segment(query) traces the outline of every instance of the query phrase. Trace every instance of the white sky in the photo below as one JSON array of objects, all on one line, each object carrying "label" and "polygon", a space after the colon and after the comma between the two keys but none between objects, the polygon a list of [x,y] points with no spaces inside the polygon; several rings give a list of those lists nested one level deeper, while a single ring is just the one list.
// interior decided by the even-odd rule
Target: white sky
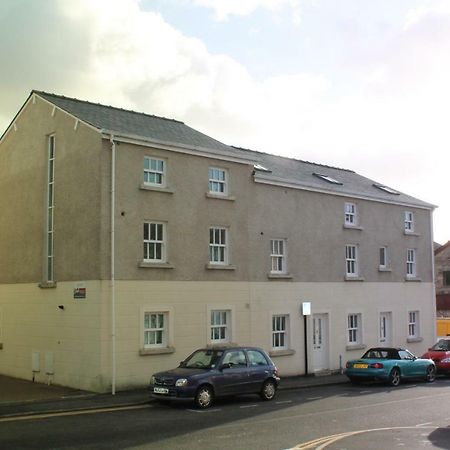
[{"label": "white sky", "polygon": [[355,170],[360,174],[439,206],[434,214],[435,242],[444,243],[450,239],[450,205],[447,199],[450,137],[449,115],[450,95],[450,0],[76,0],[1,0],[0,8],[0,134],[4,131],[31,91],[36,89],[177,119],[225,143]]}]

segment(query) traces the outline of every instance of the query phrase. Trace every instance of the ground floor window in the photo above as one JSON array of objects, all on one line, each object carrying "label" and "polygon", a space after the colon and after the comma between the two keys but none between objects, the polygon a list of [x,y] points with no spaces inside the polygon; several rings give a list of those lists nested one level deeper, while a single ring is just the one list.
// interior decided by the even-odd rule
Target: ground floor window
[{"label": "ground floor window", "polygon": [[347,339],[349,345],[357,345],[362,343],[361,335],[361,314],[353,314],[348,314],[347,333]]},{"label": "ground floor window", "polygon": [[419,311],[410,311],[408,314],[408,338],[418,338],[419,336]]},{"label": "ground floor window", "polygon": [[144,348],[167,347],[168,318],[167,313],[161,312],[144,312]]},{"label": "ground floor window", "polygon": [[211,310],[210,319],[210,341],[213,343],[219,343],[230,342],[230,338],[231,318],[231,314],[230,310]]},{"label": "ground floor window", "polygon": [[272,349],[277,350],[288,349],[288,325],[289,319],[287,315],[272,315]]}]

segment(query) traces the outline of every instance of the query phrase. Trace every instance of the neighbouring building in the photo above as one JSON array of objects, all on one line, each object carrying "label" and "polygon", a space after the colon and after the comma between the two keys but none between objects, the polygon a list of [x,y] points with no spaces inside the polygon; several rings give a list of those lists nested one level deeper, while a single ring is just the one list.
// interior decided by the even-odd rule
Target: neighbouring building
[{"label": "neighbouring building", "polygon": [[181,122],[46,93],[33,91],[0,140],[0,370],[2,374],[100,392],[146,385],[152,372],[175,366],[195,348],[224,342],[260,346],[269,351],[283,376],[341,369],[347,359],[358,356],[370,345],[402,345],[419,354],[435,340],[435,296],[433,275],[432,214],[434,206],[364,177],[352,171],[228,146],[199,132]]},{"label": "neighbouring building", "polygon": [[437,317],[450,317],[450,241],[445,244],[436,248],[434,252],[435,276],[436,300]]}]

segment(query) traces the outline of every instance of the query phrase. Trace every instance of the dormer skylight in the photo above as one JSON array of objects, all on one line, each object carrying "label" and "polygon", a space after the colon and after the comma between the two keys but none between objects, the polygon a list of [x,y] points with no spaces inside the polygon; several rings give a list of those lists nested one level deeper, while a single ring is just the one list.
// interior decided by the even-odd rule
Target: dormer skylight
[{"label": "dormer skylight", "polygon": [[259,164],[254,164],[254,170],[258,171],[263,172],[271,173],[273,171]]},{"label": "dormer skylight", "polygon": [[376,183],[374,183],[373,186],[381,190],[390,194],[396,195],[400,195],[401,194],[397,191],[387,186]]},{"label": "dormer skylight", "polygon": [[313,173],[313,175],[329,183],[339,185],[343,185],[343,183],[328,175],[316,173]]}]

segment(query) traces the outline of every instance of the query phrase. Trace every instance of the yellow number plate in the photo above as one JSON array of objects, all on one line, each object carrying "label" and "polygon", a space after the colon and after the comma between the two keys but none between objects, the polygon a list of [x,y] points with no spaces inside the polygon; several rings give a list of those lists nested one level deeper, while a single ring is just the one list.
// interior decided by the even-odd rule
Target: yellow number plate
[{"label": "yellow number plate", "polygon": [[355,364],[354,363],[353,368],[360,369],[366,369],[368,368],[368,364]]}]

